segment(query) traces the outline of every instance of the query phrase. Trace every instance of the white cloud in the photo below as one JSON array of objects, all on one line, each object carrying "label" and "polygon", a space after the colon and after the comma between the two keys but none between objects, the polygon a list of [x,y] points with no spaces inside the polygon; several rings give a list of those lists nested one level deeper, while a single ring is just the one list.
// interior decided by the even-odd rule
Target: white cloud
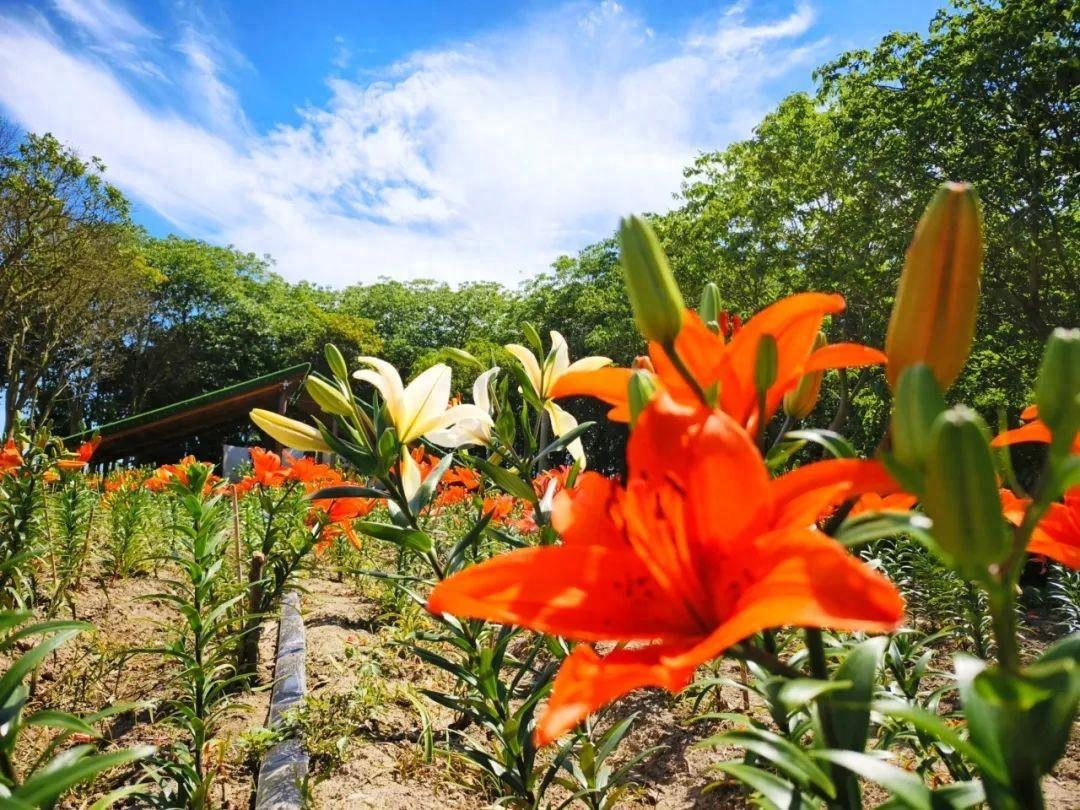
[{"label": "white cloud", "polygon": [[176,47],[185,57],[190,67],[185,79],[191,98],[190,108],[199,119],[216,132],[235,138],[251,137],[252,132],[236,92],[227,82],[224,77],[227,61],[243,63],[233,50],[226,47],[215,37],[208,33],[205,24],[198,27],[190,21],[182,25],[180,38]]},{"label": "white cloud", "polygon": [[153,33],[120,4],[106,0],[53,0],[53,5],[58,13],[98,43],[106,44],[119,41],[143,40],[153,38]]},{"label": "white cloud", "polygon": [[[784,19],[748,22],[748,9],[737,6],[676,36],[656,34],[646,21],[609,1],[571,4],[455,46],[413,54],[364,81],[328,78],[329,102],[300,110],[300,122],[256,135],[227,80],[227,49],[205,27],[182,27],[177,47],[187,58],[186,74],[177,80],[195,89],[184,106],[163,109],[146,101],[102,58],[59,39],[41,26],[0,15],[0,104],[29,129],[48,131],[107,162],[112,180],[188,233],[274,256],[283,275],[337,285],[384,276],[515,281],[545,268],[560,252],[571,252],[611,232],[620,213],[666,209],[680,181],[682,168],[699,150],[716,148],[742,135],[767,105],[762,83],[808,57],[812,11],[800,4]],[[145,26],[103,23],[118,44],[140,39]]]}]

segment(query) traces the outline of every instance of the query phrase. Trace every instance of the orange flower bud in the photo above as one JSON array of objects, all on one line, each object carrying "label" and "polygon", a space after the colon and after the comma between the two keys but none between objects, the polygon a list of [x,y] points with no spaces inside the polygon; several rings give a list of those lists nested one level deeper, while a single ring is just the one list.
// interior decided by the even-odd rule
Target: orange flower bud
[{"label": "orange flower bud", "polygon": [[[786,414],[794,420],[799,420],[804,418],[812,412],[818,401],[824,374],[823,370],[803,375],[793,389],[784,394],[783,407]],[[827,345],[827,339],[824,333],[819,331],[813,346],[813,352]]]},{"label": "orange flower bud", "polygon": [[886,337],[887,375],[890,385],[895,386],[901,371],[909,365],[922,362],[929,366],[941,388],[945,390],[954,382],[966,361],[973,342],[983,255],[982,225],[977,196],[969,184],[945,183],[938,189],[919,222],[907,253]]}]

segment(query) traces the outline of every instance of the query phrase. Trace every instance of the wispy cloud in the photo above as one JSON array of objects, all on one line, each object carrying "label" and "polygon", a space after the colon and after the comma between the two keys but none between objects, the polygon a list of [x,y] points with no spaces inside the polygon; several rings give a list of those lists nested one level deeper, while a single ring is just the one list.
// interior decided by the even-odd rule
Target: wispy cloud
[{"label": "wispy cloud", "polygon": [[99,44],[125,43],[152,38],[154,34],[125,8],[121,4],[104,0],[54,0],[53,4],[57,12]]},{"label": "wispy cloud", "polygon": [[75,31],[78,38],[86,47],[119,67],[139,75],[167,82],[166,74],[148,52],[158,39],[157,35],[140,21],[123,5],[109,0],[53,0],[53,6],[59,18],[65,20]]},{"label": "wispy cloud", "polygon": [[[162,109],[132,87],[108,60],[25,19],[0,15],[0,104],[27,128],[49,131],[108,162],[112,179],[186,232],[273,255],[284,275],[338,285],[380,276],[515,280],[543,269],[553,258],[610,232],[619,213],[667,208],[683,167],[697,153],[742,136],[767,105],[764,83],[812,55],[812,10],[801,3],[780,19],[756,20],[740,4],[677,33],[658,36],[644,19],[609,1],[573,4],[533,16],[516,27],[484,33],[467,42],[413,54],[362,81],[328,77],[329,102],[299,110],[300,122],[255,134],[228,79],[227,45],[205,26],[183,27],[174,48],[187,60],[181,81],[197,89],[182,106]],[[133,23],[100,25],[101,36],[132,44],[147,27],[132,18]],[[123,8],[96,0],[109,20],[124,20]]]}]

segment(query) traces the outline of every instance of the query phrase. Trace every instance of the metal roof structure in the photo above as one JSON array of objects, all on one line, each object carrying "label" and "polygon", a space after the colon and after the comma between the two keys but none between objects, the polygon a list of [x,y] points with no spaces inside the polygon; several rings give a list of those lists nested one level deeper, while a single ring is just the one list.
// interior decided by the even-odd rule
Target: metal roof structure
[{"label": "metal roof structure", "polygon": [[141,462],[177,461],[184,453],[186,440],[207,432],[246,422],[248,411],[258,407],[281,412],[288,400],[303,390],[302,383],[311,369],[306,362],[165,406],[150,410],[67,437],[64,442],[70,446],[88,440],[96,433],[102,438],[93,459],[94,463],[133,458]]}]

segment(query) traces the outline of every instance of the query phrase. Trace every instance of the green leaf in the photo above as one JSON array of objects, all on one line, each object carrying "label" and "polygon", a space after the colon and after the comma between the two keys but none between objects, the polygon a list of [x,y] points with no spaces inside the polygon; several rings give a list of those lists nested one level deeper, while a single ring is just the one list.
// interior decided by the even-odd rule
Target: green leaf
[{"label": "green leaf", "polygon": [[770,731],[754,728],[747,728],[721,733],[696,744],[699,746],[734,745],[744,748],[768,761],[803,788],[816,787],[822,794],[835,799],[835,786],[827,774],[800,748],[788,740]]},{"label": "green leaf", "polygon": [[822,429],[804,429],[789,432],[784,435],[784,440],[803,441],[813,443],[820,446],[836,458],[854,458],[858,455],[855,450],[845,437],[833,431]]},{"label": "green leaf", "polygon": [[786,714],[790,715],[818,698],[831,692],[836,692],[849,689],[853,684],[849,681],[827,681],[808,678],[795,678],[782,681],[776,692],[776,699],[783,707]]},{"label": "green leaf", "polygon": [[934,810],[933,794],[920,778],[911,773],[873,756],[852,750],[840,750],[826,749],[810,751],[810,755],[818,759],[822,759],[842,767],[857,777],[875,782],[889,791],[890,795],[904,807],[914,810]]},{"label": "green leaf", "polygon": [[894,537],[905,534],[914,536],[924,543],[934,543],[930,530],[933,522],[926,516],[918,512],[868,512],[846,519],[833,536],[838,541],[849,547],[856,547],[880,539]]},{"label": "green leaf", "polygon": [[419,513],[433,498],[437,487],[442,478],[453,462],[454,457],[451,453],[444,456],[440,461],[427,475],[418,489],[409,500],[409,508],[413,514]]},{"label": "green leaf", "polygon": [[539,501],[531,484],[524,481],[514,474],[483,459],[476,458],[473,463],[501,489],[509,494],[527,501],[534,505]]},{"label": "green leaf", "polygon": [[806,446],[806,441],[785,441],[774,445],[769,451],[764,462],[770,470],[774,471],[782,467],[796,454]]},{"label": "green leaf", "polygon": [[367,521],[357,521],[356,526],[364,533],[378,539],[394,543],[400,546],[425,554],[431,551],[433,546],[430,536],[419,530],[399,527],[393,525]]},{"label": "green leaf", "polygon": [[37,667],[53,650],[61,646],[80,632],[77,628],[60,632],[42,641],[14,662],[0,679],[0,705],[5,704],[15,688],[27,674]]},{"label": "green leaf", "polygon": [[27,725],[59,729],[69,732],[85,734],[95,738],[100,736],[96,730],[86,722],[80,718],[64,712],[49,709],[45,709],[32,714],[23,721]]},{"label": "green leaf", "polygon": [[873,705],[874,710],[884,715],[906,721],[919,730],[952,748],[975,764],[982,772],[991,776],[1001,782],[1005,782],[1005,773],[995,761],[984,754],[982,750],[965,739],[953,728],[938,716],[918,706],[897,700],[876,701]]},{"label": "green leaf", "polygon": [[344,459],[356,470],[364,475],[371,474],[377,466],[378,460],[370,451],[363,447],[351,443],[347,443],[335,436],[317,419],[313,419],[327,445],[338,455]]},{"label": "green leaf", "polygon": [[717,763],[716,769],[731,776],[761,794],[773,807],[785,810],[808,807],[800,798],[800,793],[792,784],[769,772],[755,766],[736,761]]},{"label": "green leaf", "polygon": [[583,422],[557,438],[544,448],[537,453],[535,460],[538,463],[552,453],[559,451],[565,448],[573,441],[579,437],[589,429],[595,425],[595,422]]},{"label": "green leaf", "polygon": [[843,749],[860,752],[864,749],[869,728],[870,703],[872,698],[876,673],[888,641],[886,637],[880,636],[863,641],[853,649],[836,671],[834,679],[848,681],[852,684],[848,689],[838,691],[829,696],[825,702],[831,715],[836,744]]},{"label": "green leaf", "polygon": [[13,797],[35,806],[47,805],[72,787],[90,779],[100,772],[151,756],[156,749],[149,745],[110,753],[89,755],[89,746],[79,746],[58,756],[45,767],[31,776],[13,793]]}]

